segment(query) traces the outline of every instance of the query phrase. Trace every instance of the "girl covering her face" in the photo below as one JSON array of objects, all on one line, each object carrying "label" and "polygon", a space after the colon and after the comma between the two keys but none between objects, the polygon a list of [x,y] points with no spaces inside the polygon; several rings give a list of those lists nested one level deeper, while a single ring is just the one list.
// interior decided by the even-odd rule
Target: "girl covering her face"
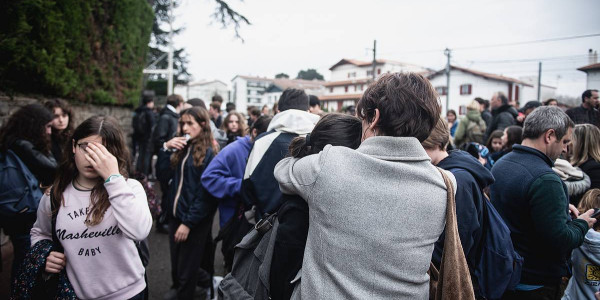
[{"label": "girl covering her face", "polygon": [[[123,134],[114,118],[105,116],[95,116],[86,120],[76,128],[70,140],[69,150],[60,167],[50,194],[42,197],[37,215],[37,220],[32,230],[32,245],[52,239],[51,215],[56,214],[56,235],[65,252],[51,251],[46,260],[45,271],[49,273],[59,273],[66,270],[66,274],[77,296],[84,299],[111,298],[127,299],[138,296],[146,289],[144,275],[145,271],[134,241],[140,241],[146,238],[152,225],[152,219],[148,206],[144,189],[138,181],[128,178],[129,160],[129,153],[126,147]],[[112,274],[109,276],[98,276],[94,274]],[[56,211],[51,210],[52,205]]]}]

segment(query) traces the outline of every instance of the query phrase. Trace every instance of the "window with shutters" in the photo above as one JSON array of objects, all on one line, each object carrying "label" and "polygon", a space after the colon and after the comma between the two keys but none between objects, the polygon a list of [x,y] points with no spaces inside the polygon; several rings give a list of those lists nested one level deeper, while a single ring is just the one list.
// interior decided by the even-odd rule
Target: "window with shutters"
[{"label": "window with shutters", "polygon": [[447,87],[445,86],[437,86],[439,87],[435,87],[435,89],[438,94],[438,95],[443,96],[443,95],[447,95]]},{"label": "window with shutters", "polygon": [[472,91],[472,85],[470,84],[464,84],[460,86],[460,95],[471,95]]}]

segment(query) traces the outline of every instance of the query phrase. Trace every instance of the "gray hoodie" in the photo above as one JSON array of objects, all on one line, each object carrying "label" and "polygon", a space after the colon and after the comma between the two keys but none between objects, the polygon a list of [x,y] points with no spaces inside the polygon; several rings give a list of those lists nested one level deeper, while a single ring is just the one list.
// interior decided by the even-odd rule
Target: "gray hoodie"
[{"label": "gray hoodie", "polygon": [[572,252],[572,274],[562,299],[595,299],[594,293],[598,291],[600,286],[600,233],[595,231],[594,229],[590,229],[587,233],[583,244]]}]

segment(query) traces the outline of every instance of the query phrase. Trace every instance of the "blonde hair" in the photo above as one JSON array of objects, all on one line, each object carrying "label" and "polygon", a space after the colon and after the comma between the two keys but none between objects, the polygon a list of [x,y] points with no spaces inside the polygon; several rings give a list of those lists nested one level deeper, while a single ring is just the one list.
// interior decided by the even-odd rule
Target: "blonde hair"
[{"label": "blonde hair", "polygon": [[476,110],[474,111],[479,111],[480,107],[479,101],[478,103],[476,100],[472,100],[474,101],[470,102],[468,106],[467,105],[467,110],[469,111]]},{"label": "blonde hair", "polygon": [[571,162],[572,166],[579,166],[589,160],[590,158],[600,162],[600,129],[594,125],[588,124],[579,124],[574,127],[572,142],[573,142]]},{"label": "blonde hair", "polygon": [[[577,208],[580,213],[584,213],[589,210],[592,209],[596,208],[600,208],[600,189],[596,188],[594,188],[585,193],[579,204]],[[596,223],[595,225],[594,223],[593,229],[597,231],[600,229],[600,223]]]},{"label": "blonde hair", "polygon": [[421,143],[424,148],[428,150],[446,150],[447,147],[450,141],[450,133],[447,124],[443,118],[439,118],[438,122],[431,132],[427,139]]}]

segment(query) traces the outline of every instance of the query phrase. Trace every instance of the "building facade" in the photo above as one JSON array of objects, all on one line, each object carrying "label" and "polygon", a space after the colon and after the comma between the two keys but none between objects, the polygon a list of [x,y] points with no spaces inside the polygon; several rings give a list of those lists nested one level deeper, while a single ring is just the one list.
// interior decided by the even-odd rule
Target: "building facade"
[{"label": "building facade", "polygon": [[[324,84],[325,90],[323,95],[319,97],[325,110],[332,111],[340,111],[349,106],[355,105],[362,95],[373,78],[373,62],[360,61],[351,59],[342,59],[330,68],[331,74],[331,80]],[[376,61],[375,70],[375,77],[385,73],[400,72],[416,72],[425,75],[431,73],[431,70],[415,65],[384,59],[380,59]]]},{"label": "building facade", "polygon": [[229,101],[230,95],[230,91],[226,83],[218,80],[214,80],[212,81],[205,81],[193,82],[186,85],[179,85],[175,86],[174,91],[175,94],[179,94],[187,100],[195,98],[199,98],[203,100],[206,104],[206,105],[210,104],[212,97],[217,95],[222,97],[224,103]]},{"label": "building facade", "polygon": [[237,111],[245,113],[248,107],[250,106],[263,107],[263,97],[267,88],[273,83],[274,79],[264,77],[260,77],[237,75],[232,80],[232,89],[230,102],[235,103]]},{"label": "building facade", "polygon": [[261,105],[266,105],[272,108],[275,103],[277,103],[282,94],[285,89],[290,88],[299,89],[304,90],[307,94],[311,95],[320,96],[325,92],[324,81],[316,80],[287,79],[284,78],[280,78],[278,79],[274,79],[271,84],[264,92]]},{"label": "building facade", "polygon": [[450,78],[450,98],[449,108],[446,107],[446,98],[448,93],[447,84],[446,70],[443,69],[430,75],[429,80],[438,93],[442,106],[442,112],[445,113],[449,109],[453,109],[460,115],[466,114],[466,107],[474,98],[479,97],[489,100],[495,92],[501,92],[505,93],[510,101],[526,101],[529,99],[523,99],[523,90],[528,88],[532,89],[533,85],[520,80],[500,75],[483,72],[451,65]]}]

